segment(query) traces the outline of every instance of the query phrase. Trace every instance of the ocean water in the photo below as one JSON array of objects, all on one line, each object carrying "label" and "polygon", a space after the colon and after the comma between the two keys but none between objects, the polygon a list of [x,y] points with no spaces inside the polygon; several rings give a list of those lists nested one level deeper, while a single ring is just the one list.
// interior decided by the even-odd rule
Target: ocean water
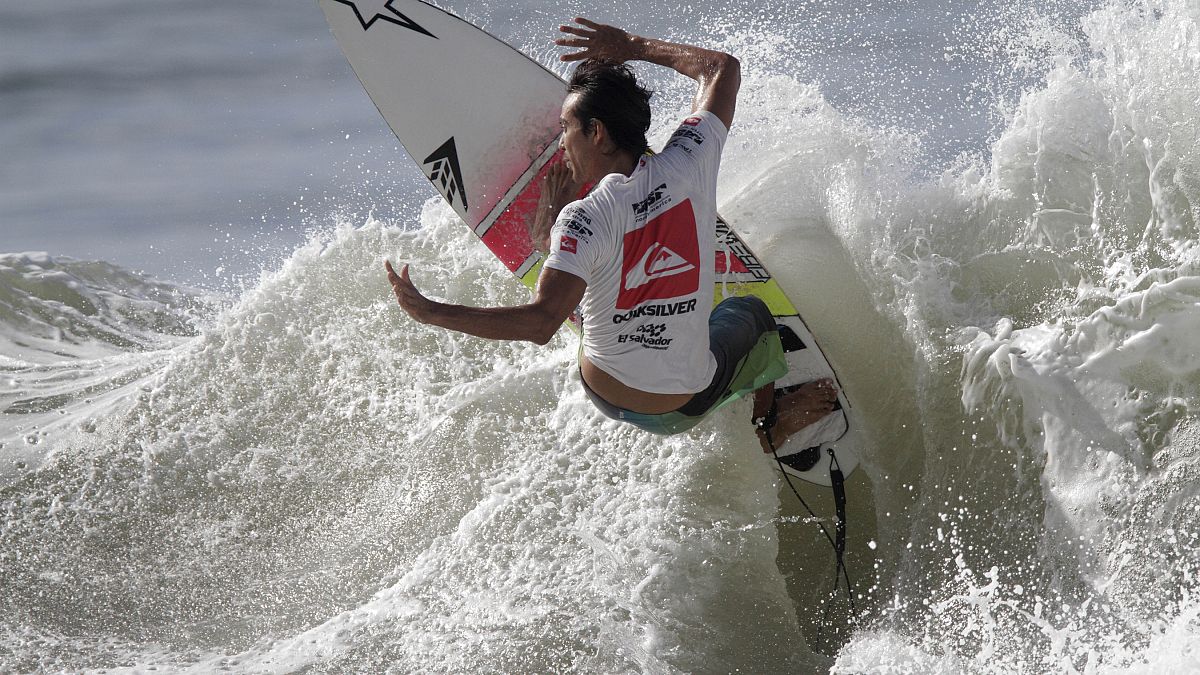
[{"label": "ocean water", "polygon": [[[0,6],[0,368],[0,672],[508,672],[1187,673],[1200,670],[1200,111],[1200,6],[1193,0],[1096,3],[809,3],[565,6],[447,6],[553,66],[548,33],[576,13],[648,33],[721,45],[742,57],[746,76],[720,179],[720,210],[780,278],[833,362],[862,419],[863,468],[848,480],[850,605],[834,588],[833,553],[757,446],[741,403],[681,437],[656,438],[599,417],[582,394],[574,368],[575,337],[565,331],[547,347],[489,342],[412,325],[392,303],[381,259],[412,262],[416,282],[433,296],[474,304],[517,303],[528,297],[411,168],[343,61],[313,3],[104,1]],[[689,98],[687,84],[643,67],[656,90],[654,144]],[[832,509],[828,492],[806,484],[799,491],[826,522]]]}]

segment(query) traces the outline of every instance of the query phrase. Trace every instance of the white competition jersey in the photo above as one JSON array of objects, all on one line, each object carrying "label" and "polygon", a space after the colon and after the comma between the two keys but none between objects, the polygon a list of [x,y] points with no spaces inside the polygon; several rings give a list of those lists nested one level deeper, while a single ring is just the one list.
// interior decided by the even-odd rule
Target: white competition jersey
[{"label": "white competition jersey", "polygon": [[703,111],[684,119],[660,154],[642,158],[631,176],[608,174],[586,197],[564,208],[551,231],[551,249],[544,266],[577,275],[588,284],[582,302],[584,356],[625,385],[642,391],[664,394],[698,393],[709,385],[717,365],[709,349],[708,321],[713,304],[716,206],[715,193],[721,153],[728,131],[712,112]]}]

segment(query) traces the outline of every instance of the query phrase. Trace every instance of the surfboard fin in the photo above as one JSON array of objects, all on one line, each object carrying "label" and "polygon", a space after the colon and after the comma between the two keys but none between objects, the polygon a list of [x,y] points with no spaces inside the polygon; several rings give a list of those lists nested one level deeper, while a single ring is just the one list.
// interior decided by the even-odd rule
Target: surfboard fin
[{"label": "surfboard fin", "polygon": [[785,353],[806,349],[807,347],[798,335],[789,327],[779,323],[777,327],[782,347]]},{"label": "surfboard fin", "polygon": [[812,469],[821,460],[821,450],[820,446],[813,446],[785,456],[778,457],[778,461],[798,471],[803,472]]}]

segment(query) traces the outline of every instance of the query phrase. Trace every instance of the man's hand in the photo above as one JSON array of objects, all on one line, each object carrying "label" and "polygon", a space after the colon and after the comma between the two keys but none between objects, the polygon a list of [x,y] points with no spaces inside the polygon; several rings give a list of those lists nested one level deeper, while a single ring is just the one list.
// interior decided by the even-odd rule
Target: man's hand
[{"label": "man's hand", "polygon": [[385,259],[385,266],[390,284],[399,304],[410,317],[421,323],[428,323],[434,307],[436,303],[423,296],[416,288],[409,276],[409,266],[405,263],[399,275],[395,272],[390,262]]},{"label": "man's hand", "polygon": [[553,42],[559,46],[576,48],[580,51],[559,56],[561,61],[576,61],[594,59],[620,63],[633,60],[645,61],[670,68],[697,81],[699,86],[693,104],[693,111],[710,111],[718,117],[727,129],[731,128],[736,106],[736,97],[741,83],[740,62],[730,54],[698,47],[634,35],[620,29],[581,18],[574,18],[578,26],[561,25],[559,31],[576,37],[560,38]]},{"label": "man's hand", "polygon": [[582,18],[575,18],[574,21],[582,27],[563,25],[559,27],[559,31],[578,37],[570,38],[559,38],[553,42],[559,46],[579,48],[578,52],[560,55],[560,61],[576,61],[588,59],[604,60],[619,63],[640,58],[634,36],[621,29],[598,23]]},{"label": "man's hand", "polygon": [[534,248],[543,253],[549,252],[549,238],[552,227],[563,207],[567,204],[575,200],[582,186],[572,178],[572,173],[565,163],[560,160],[553,163],[543,180],[535,216],[529,226],[530,239]]},{"label": "man's hand", "polygon": [[542,270],[533,303],[513,307],[481,308],[447,304],[430,300],[422,295],[410,281],[408,264],[403,266],[400,275],[395,272],[389,261],[385,262],[389,282],[402,309],[416,321],[488,339],[526,340],[545,345],[581,301],[587,284],[582,279],[572,274],[553,269]]}]

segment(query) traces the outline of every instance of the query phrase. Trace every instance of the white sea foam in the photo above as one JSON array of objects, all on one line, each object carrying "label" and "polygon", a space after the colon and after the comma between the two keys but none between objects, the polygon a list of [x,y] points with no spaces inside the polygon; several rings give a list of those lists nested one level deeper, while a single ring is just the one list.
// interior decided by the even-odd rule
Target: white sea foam
[{"label": "white sea foam", "polygon": [[[284,263],[224,305],[107,267],[32,255],[3,256],[3,459],[0,642],[14,670],[370,671],[729,672],[959,673],[964,672],[1189,672],[1197,664],[1200,428],[1196,426],[1200,308],[1195,241],[1200,191],[1195,101],[1200,99],[1200,17],[1194,3],[1165,1],[1098,10],[1079,36],[1005,33],[1014,68],[1030,60],[1052,66],[1015,104],[987,159],[965,156],[929,180],[921,136],[840,111],[769,57],[791,38],[727,33],[748,58],[745,91],[722,171],[721,208],[788,289],[834,363],[868,429],[866,467],[850,481],[850,562],[864,618],[850,635],[840,600],[816,639],[833,572],[829,550],[759,453],[740,404],[682,437],[654,438],[600,417],[582,395],[574,368],[575,338],[566,332],[547,348],[481,341],[415,325],[396,309],[381,271],[382,258],[411,263],[417,285],[436,297],[482,306],[523,302],[527,295],[439,201],[429,201],[414,224],[332,218]],[[827,514],[828,494],[801,488]]]},{"label": "white sea foam", "polygon": [[[695,670],[712,663],[803,668],[807,652],[783,638],[767,645],[755,639],[769,625],[782,637],[799,630],[783,577],[775,566],[777,498],[770,466],[754,448],[745,410],[723,416],[702,432],[664,441],[599,418],[580,391],[573,368],[574,347],[566,337],[547,349],[453,336],[408,322],[395,307],[382,274],[382,256],[413,263],[413,277],[436,294],[478,304],[516,303],[525,296],[443,204],[430,202],[416,231],[373,222],[318,237],[172,353],[124,410],[101,421],[91,433],[59,434],[43,469],[29,471],[8,491],[16,500],[6,515],[8,552],[21,554],[6,571],[31,622],[18,625],[57,646],[50,651],[14,644],[20,668],[68,663],[93,668],[126,664],[139,643],[153,642],[161,653],[140,653],[134,660],[170,666],[198,658],[198,671],[226,662],[251,670],[284,671],[312,664],[335,669],[370,669],[385,663],[402,670]],[[83,635],[105,634],[113,643],[104,648],[38,631],[62,610]],[[67,608],[81,585],[98,591]]]}]

